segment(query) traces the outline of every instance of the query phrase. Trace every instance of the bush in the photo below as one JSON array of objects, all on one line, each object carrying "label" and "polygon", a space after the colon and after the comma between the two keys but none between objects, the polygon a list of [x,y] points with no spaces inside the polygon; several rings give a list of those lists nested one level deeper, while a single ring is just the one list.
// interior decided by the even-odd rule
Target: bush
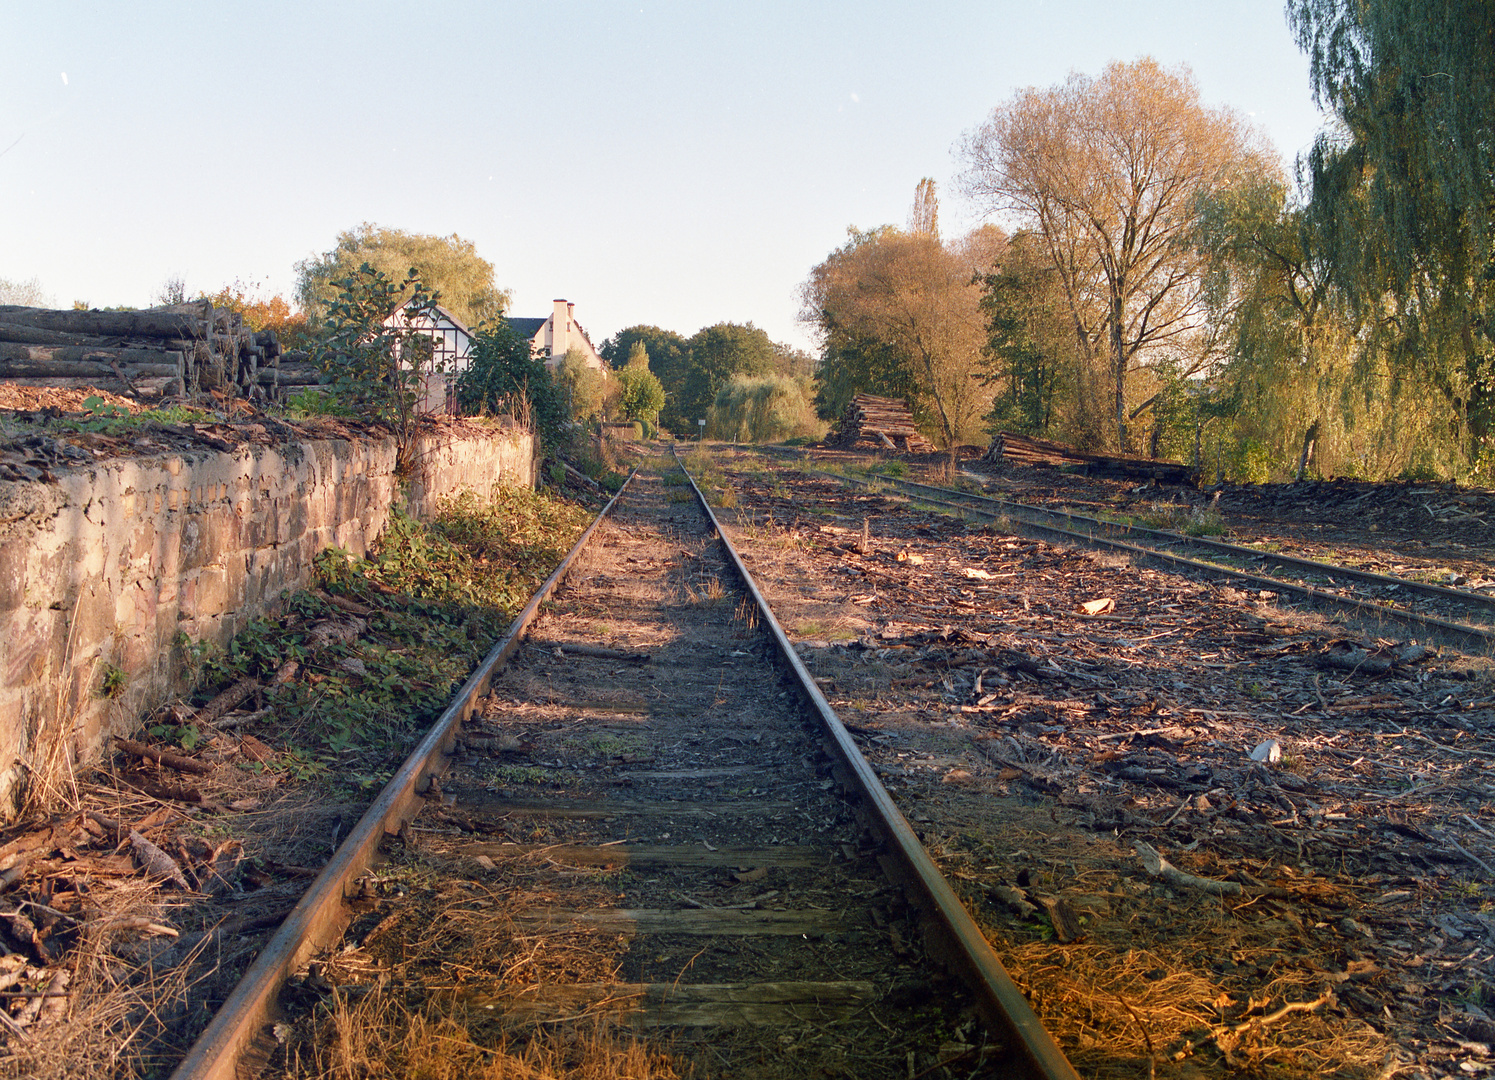
[{"label": "bush", "polygon": [[474,333],[470,350],[470,366],[458,378],[458,398],[462,410],[469,414],[506,412],[520,419],[529,418],[546,445],[555,446],[562,442],[562,427],[566,419],[563,399],[543,361],[534,355],[529,341],[518,334],[504,321],[483,325]]},{"label": "bush", "polygon": [[709,438],[755,443],[773,443],[796,437],[819,439],[827,429],[825,423],[817,418],[806,386],[792,377],[781,375],[754,376],[736,375],[718,391],[715,401],[709,411],[706,433]]}]

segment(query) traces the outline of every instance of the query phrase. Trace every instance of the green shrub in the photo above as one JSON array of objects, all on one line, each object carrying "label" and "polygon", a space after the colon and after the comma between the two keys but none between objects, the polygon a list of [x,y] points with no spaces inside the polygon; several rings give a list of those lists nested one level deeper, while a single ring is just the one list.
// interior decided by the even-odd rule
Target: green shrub
[{"label": "green shrub", "polygon": [[797,379],[783,375],[750,376],[736,375],[719,390],[707,416],[706,438],[755,443],[772,443],[795,437],[818,440],[826,431],[826,424],[817,418],[807,386]]}]

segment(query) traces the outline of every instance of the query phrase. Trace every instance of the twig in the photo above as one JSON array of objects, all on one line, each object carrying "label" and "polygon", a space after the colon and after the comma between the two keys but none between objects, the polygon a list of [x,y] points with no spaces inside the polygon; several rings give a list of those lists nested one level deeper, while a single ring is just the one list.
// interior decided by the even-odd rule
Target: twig
[{"label": "twig", "polygon": [[1486,874],[1495,877],[1495,869],[1460,845],[1452,836],[1439,830],[1433,830],[1437,837],[1484,870]]},{"label": "twig", "polygon": [[1277,1022],[1293,1012],[1304,1011],[1313,1011],[1333,1000],[1333,994],[1328,992],[1309,1002],[1289,1002],[1269,1014],[1244,1020],[1228,1030],[1234,1034],[1238,1034],[1256,1025],[1264,1026]]},{"label": "twig", "polygon": [[1149,1080],[1156,1080],[1156,1053],[1151,1039],[1149,1030],[1140,1017],[1128,1002],[1115,992],[1107,990],[1110,995],[1129,1013],[1142,1033],[1149,1057]]},{"label": "twig", "polygon": [[1174,811],[1161,825],[1165,827],[1171,824],[1190,803],[1193,799],[1193,795],[1186,795]]},{"label": "twig", "polygon": [[1460,816],[1471,826],[1478,831],[1488,836],[1495,837],[1495,835],[1476,822],[1471,816],[1465,814]]},{"label": "twig", "polygon": [[1241,895],[1243,891],[1241,884],[1202,878],[1175,869],[1154,847],[1138,839],[1134,846],[1146,870],[1152,875],[1181,887],[1192,888],[1216,895]]}]

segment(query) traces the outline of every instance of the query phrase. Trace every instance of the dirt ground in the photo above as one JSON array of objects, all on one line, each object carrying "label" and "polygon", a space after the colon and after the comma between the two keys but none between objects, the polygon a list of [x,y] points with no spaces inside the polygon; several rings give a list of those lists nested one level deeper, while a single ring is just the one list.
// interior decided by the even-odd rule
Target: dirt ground
[{"label": "dirt ground", "polygon": [[[1491,1069],[1495,827],[1488,768],[1495,755],[1495,691],[1483,660],[1449,652],[1370,678],[1318,666],[1321,654],[1347,630],[1235,589],[973,526],[789,470],[775,460],[718,450],[715,490],[741,549],[828,695],[973,908],[1083,1075],[1409,1076],[1479,1075]],[[1222,492],[1224,516],[1301,544],[1354,541],[1358,518],[1379,510],[1385,549],[1360,530],[1357,550],[1390,562],[1464,561],[1485,568],[1488,495],[1427,486],[1347,487],[1336,505],[1321,486],[1308,514],[1284,494]],[[1070,507],[1201,495],[1006,471],[1002,482]],[[1435,540],[1415,519],[1418,502],[1470,513]],[[1082,603],[1112,600],[1105,614],[1086,616]]]}]

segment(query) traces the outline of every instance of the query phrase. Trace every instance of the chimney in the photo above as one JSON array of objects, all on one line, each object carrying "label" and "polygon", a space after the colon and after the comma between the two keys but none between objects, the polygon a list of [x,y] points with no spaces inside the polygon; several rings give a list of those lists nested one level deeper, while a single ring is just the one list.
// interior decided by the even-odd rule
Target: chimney
[{"label": "chimney", "polygon": [[569,321],[568,302],[563,299],[554,299],[551,320],[551,355],[557,360],[565,354],[569,345],[568,325]]}]

